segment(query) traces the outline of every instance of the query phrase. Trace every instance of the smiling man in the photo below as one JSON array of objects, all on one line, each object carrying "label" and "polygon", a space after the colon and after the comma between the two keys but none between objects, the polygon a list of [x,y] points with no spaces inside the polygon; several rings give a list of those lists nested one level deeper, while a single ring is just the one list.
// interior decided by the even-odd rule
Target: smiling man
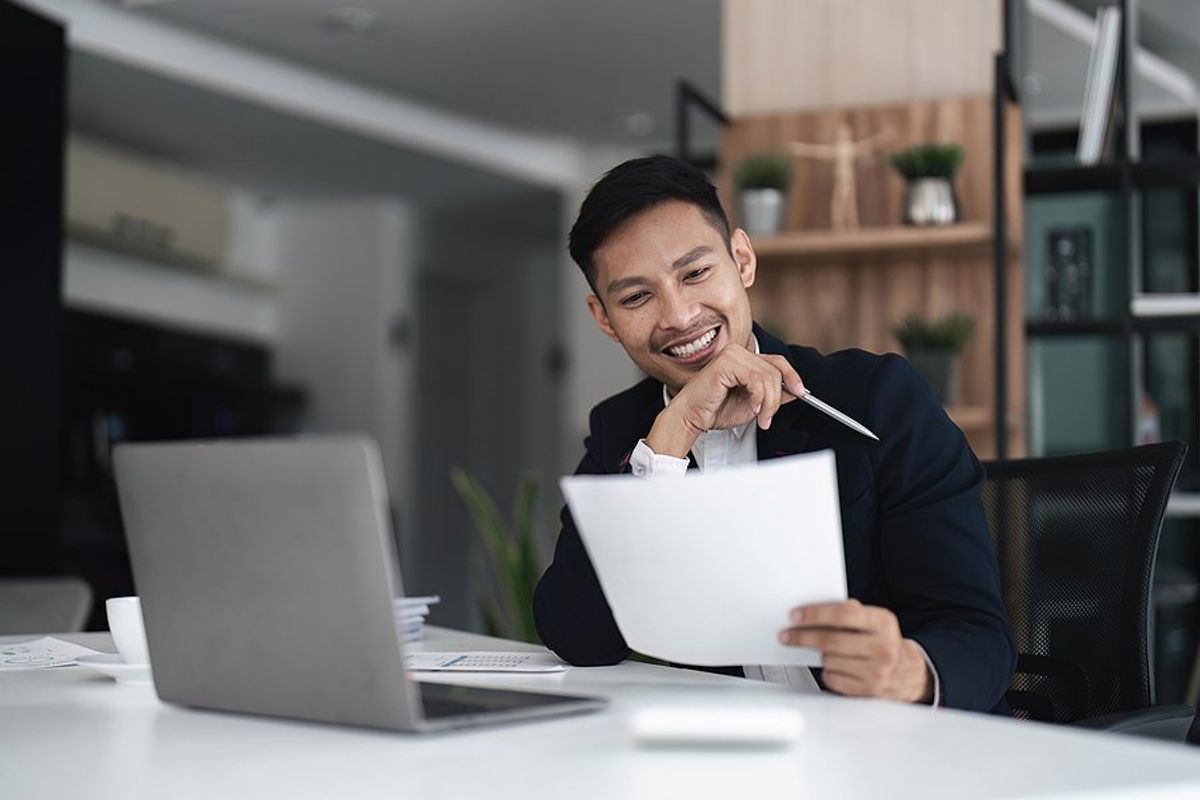
[{"label": "smiling man", "polygon": [[[1000,712],[1016,658],[999,587],[998,570],[980,499],[984,471],[938,401],[902,358],[853,350],[823,355],[810,348],[784,345],[753,322],[747,290],[755,280],[757,261],[747,233],[730,227],[712,184],[702,172],[676,159],[658,156],[624,162],[604,176],[585,198],[570,236],[570,252],[594,291],[586,300],[600,330],[620,345],[648,378],[594,407],[579,474],[628,473],[641,478],[729,467],[797,453],[833,448],[836,455],[849,601],[780,611],[780,641],[822,651],[822,668],[815,677],[804,668],[733,664],[725,672],[816,691],[818,686],[837,693]],[[533,603],[539,631],[546,645],[574,665],[614,664],[630,655],[566,508],[553,561],[538,584]],[[796,400],[806,389],[862,422],[881,438],[872,441]],[[754,537],[753,529],[728,531],[731,537]]]}]

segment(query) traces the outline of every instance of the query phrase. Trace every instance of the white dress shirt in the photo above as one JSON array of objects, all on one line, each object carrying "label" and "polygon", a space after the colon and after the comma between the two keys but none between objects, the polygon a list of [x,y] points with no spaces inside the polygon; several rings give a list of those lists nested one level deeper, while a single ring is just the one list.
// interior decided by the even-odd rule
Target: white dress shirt
[{"label": "white dress shirt", "polygon": [[[691,451],[701,472],[757,463],[756,421],[752,420],[742,425],[730,429],[706,431],[698,437]],[[637,477],[676,476],[687,474],[689,460],[653,452],[642,438],[632,452],[629,463],[632,473]],[[763,665],[743,665],[743,673],[747,678],[767,681],[784,685],[801,692],[819,692],[820,689],[809,668],[800,666]],[[934,707],[940,702],[940,682],[935,668],[925,651],[920,648],[934,679]],[[664,385],[663,391],[664,407],[670,404],[672,398]],[[760,353],[756,338],[753,341],[755,354]],[[781,618],[781,629],[787,621]]]}]

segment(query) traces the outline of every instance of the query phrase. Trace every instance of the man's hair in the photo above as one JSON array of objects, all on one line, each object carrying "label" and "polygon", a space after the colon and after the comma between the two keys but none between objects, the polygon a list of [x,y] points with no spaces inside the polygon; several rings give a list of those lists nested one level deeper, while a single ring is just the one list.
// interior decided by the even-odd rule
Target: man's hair
[{"label": "man's hair", "polygon": [[714,186],[703,171],[683,161],[662,154],[625,161],[607,172],[592,188],[582,203],[578,216],[569,234],[569,253],[599,297],[599,292],[595,284],[595,253],[615,230],[630,219],[644,211],[667,201],[678,200],[695,205],[722,236],[728,249],[731,232],[729,223]]}]

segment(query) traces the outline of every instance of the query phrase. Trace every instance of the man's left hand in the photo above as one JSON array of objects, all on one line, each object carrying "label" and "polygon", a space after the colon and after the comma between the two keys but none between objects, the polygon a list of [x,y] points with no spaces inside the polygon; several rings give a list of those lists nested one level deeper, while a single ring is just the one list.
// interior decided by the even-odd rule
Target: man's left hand
[{"label": "man's left hand", "polygon": [[896,615],[886,608],[865,605],[854,599],[843,602],[818,604],[793,609],[790,615],[791,626],[779,632],[780,641],[788,645],[809,647],[822,652],[823,683],[830,689],[843,695],[879,697],[909,702],[932,703],[934,681],[920,647],[914,640],[903,638]]}]

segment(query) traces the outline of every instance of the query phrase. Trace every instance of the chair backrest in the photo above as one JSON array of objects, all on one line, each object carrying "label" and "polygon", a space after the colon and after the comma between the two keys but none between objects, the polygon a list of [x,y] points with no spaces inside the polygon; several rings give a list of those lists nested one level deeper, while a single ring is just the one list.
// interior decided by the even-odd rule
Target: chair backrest
[{"label": "chair backrest", "polygon": [[1154,705],[1151,647],[1151,593],[1156,553],[1165,507],[1188,448],[1180,441],[1102,453],[987,463],[983,498],[1000,565],[1002,586],[1019,655],[1018,666],[1007,698],[1016,716],[1060,723]]},{"label": "chair backrest", "polygon": [[0,579],[0,634],[21,634],[75,632],[81,630],[90,612],[92,604],[92,593],[88,584],[74,575],[56,577],[10,578]]}]

